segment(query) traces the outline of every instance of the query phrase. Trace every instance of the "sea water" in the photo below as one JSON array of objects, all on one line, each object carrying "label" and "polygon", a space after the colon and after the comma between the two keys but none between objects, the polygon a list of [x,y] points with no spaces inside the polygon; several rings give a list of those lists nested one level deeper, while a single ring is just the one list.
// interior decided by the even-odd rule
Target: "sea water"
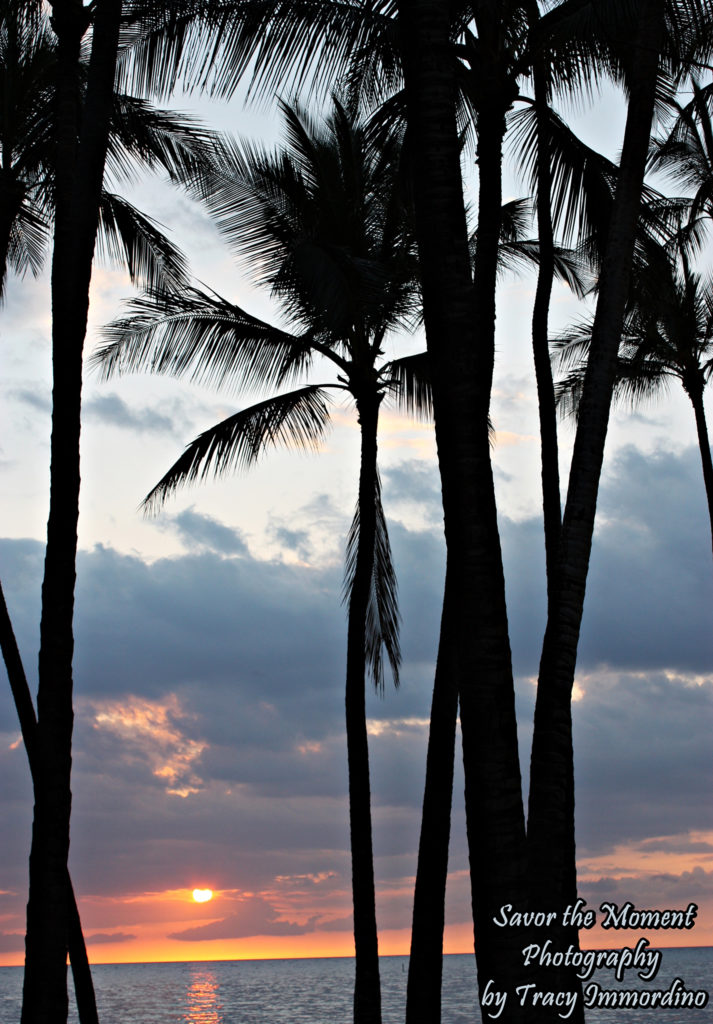
[{"label": "sea water", "polygon": [[[278,960],[159,964],[99,965],[93,968],[101,1024],[347,1024],[351,1021],[354,962],[351,958]],[[655,979],[646,983],[628,976],[624,988],[667,989],[676,977],[681,979],[688,991],[713,989],[713,948],[663,949],[662,965]],[[470,955],[451,955],[444,958],[442,1024],[481,1024],[481,1015],[477,1006],[474,958]],[[586,1017],[589,1024],[706,1024],[713,1024],[713,1007],[710,1002],[705,1008],[587,1010]],[[404,1018],[408,957],[381,957],[383,1024],[402,1024]],[[18,1024],[20,1015],[22,968],[0,968],[0,1021],[4,1024]],[[599,970],[592,979],[606,990],[618,988],[611,971]],[[70,1013],[71,1024],[78,1022],[73,1006]]]}]

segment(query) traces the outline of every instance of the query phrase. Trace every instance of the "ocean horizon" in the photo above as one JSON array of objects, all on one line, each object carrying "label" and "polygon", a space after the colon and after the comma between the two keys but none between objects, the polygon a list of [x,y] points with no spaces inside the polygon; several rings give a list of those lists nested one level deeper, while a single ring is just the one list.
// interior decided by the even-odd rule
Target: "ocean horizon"
[{"label": "ocean horizon", "polygon": [[[92,967],[101,1024],[286,1024],[349,1024],[352,1018],[353,957],[323,957],[317,958],[113,964],[99,964]],[[643,982],[631,968],[619,985],[611,969],[598,969],[584,983],[585,997],[599,998],[600,994],[637,990],[643,994],[644,1006],[612,1006],[586,1009],[586,1020],[599,1024],[655,1024],[658,1015],[665,1024],[713,1024],[713,1010],[705,987],[713,977],[713,947],[657,948],[662,954],[660,967],[654,978]],[[494,1018],[482,1017],[477,1002],[475,963],[472,953],[444,955],[442,1024],[480,1024]],[[401,1024],[404,1019],[408,955],[380,957],[383,1024]],[[0,1020],[5,1024],[19,1023],[23,967],[0,968]],[[706,994],[705,1005],[687,1007],[674,1004],[694,992]],[[671,1006],[649,1005],[655,991],[670,993]],[[78,1022],[70,980],[70,1024]]]}]

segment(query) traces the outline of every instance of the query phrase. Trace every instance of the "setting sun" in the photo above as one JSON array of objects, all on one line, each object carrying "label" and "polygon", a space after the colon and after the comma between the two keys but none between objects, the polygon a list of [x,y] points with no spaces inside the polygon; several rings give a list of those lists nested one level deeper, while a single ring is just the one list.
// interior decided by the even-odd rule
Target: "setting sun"
[{"label": "setting sun", "polygon": [[211,900],[213,896],[212,890],[208,889],[194,889],[192,895],[194,901],[201,903]]}]

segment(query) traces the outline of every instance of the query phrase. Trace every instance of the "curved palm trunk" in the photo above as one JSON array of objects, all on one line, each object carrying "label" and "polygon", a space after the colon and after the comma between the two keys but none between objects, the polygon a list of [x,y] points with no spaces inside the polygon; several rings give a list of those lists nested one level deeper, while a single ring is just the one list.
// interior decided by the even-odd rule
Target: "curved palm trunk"
[{"label": "curved palm trunk", "polygon": [[80,44],[87,27],[87,9],[71,0],[53,3],[53,21],[58,41],[56,204],[52,281],[54,383],[51,444],[50,501],[40,632],[38,710],[35,800],[31,853],[22,1024],[64,1024],[67,1017],[66,956],[70,926],[67,878],[71,789],[73,615],[79,491],[79,450],[82,360],[93,255],[111,109],[122,0],[106,0],[97,6],[85,106],[80,117],[78,83]]},{"label": "curved palm trunk", "polygon": [[[532,343],[537,390],[541,448],[541,471],[547,583],[548,615],[554,613],[557,587],[557,564],[561,527],[561,510],[556,406],[548,337],[549,308],[554,277],[554,243],[551,206],[551,164],[547,78],[547,69],[542,57],[534,62],[533,70],[537,132],[537,213],[540,259],[532,322]],[[569,1019],[571,1024],[582,1024],[584,1016],[581,994],[581,982],[572,971],[552,967],[548,973],[553,989],[576,992],[577,998]],[[551,934],[558,949],[579,948],[578,928],[571,927],[554,930]],[[530,873],[536,875],[538,869],[534,857]],[[574,852],[574,833],[569,846]],[[569,768],[573,777],[573,761]],[[535,910],[541,904],[533,903]],[[528,842],[530,837],[528,819]]]},{"label": "curved palm trunk", "polygon": [[452,610],[445,607],[453,601],[453,588],[446,579],[443,611],[431,709],[424,795],[414,897],[413,917],[407,989],[406,1024],[439,1024],[441,1017],[441,997],[444,919],[451,818],[458,697],[451,655],[453,638],[446,633],[453,620]]},{"label": "curved palm trunk", "polygon": [[713,542],[713,461],[711,457],[711,452],[703,399],[703,386],[702,381],[700,387],[687,387],[686,390],[694,409],[704,481],[706,492],[708,509],[711,526],[712,544]]},{"label": "curved palm trunk", "polygon": [[377,468],[377,434],[379,398],[368,396],[357,399],[361,438],[361,457],[358,499],[359,526],[356,562],[349,603],[348,621],[346,693],[345,697],[349,784],[349,802],[352,863],[352,882],[356,970],[354,1000],[354,1024],[381,1024],[381,1006],[371,820],[369,762],[365,699],[366,656],[365,645],[367,611],[371,594],[376,534],[376,509],[374,500],[378,485]]},{"label": "curved palm trunk", "polygon": [[551,602],[556,584],[556,565],[561,523],[561,510],[556,407],[549,347],[548,327],[549,309],[554,276],[554,242],[551,209],[551,177],[547,91],[547,73],[542,61],[538,59],[534,66],[535,107],[537,124],[537,214],[540,260],[532,322],[532,342],[537,389],[541,447],[541,469],[548,597]]},{"label": "curved palm trunk", "polygon": [[[0,586],[0,646],[5,664],[31,772],[34,780],[35,737],[36,719],[32,698],[1,585]],[[94,988],[76,899],[70,877],[68,872],[66,882],[69,894],[69,921],[68,946],[80,1024],[98,1024],[98,1018]]]},{"label": "curved palm trunk", "polygon": [[632,44],[635,56],[620,173],[602,272],[590,354],[583,392],[559,550],[555,602],[549,614],[541,658],[531,762],[528,837],[532,868],[533,898],[539,906],[560,910],[576,898],[573,759],[571,725],[571,696],[600,477],[621,331],[626,303],[638,213],[656,91],[662,8],[660,0],[644,0],[641,5],[637,32]]},{"label": "curved palm trunk", "polygon": [[[436,0],[403,0],[399,7],[410,130],[419,159],[414,172],[418,240],[421,260],[427,342],[432,373],[437,445],[443,493],[448,576],[457,597],[446,611],[461,710],[475,942],[481,993],[488,979],[500,990],[512,990],[522,977],[522,943],[517,928],[496,928],[492,919],[504,902],[522,908],[526,900],[526,850],[514,704],[514,694],[503,577],[488,434],[488,418],[494,347],[494,287],[500,212],[500,147],[504,125],[502,97],[496,94],[494,109],[481,104],[479,114],[480,213],[476,262],[476,293],[471,279],[455,117],[455,85],[449,45],[449,4]],[[510,999],[501,1021],[517,1019],[519,1012]]]}]

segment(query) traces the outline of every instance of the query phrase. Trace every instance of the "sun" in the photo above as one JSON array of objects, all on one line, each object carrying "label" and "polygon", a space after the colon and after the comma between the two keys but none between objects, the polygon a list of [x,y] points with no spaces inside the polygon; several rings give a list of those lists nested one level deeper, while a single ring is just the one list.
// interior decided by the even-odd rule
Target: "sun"
[{"label": "sun", "polygon": [[209,902],[213,897],[213,892],[209,889],[193,889],[192,896],[194,901],[200,903]]}]

